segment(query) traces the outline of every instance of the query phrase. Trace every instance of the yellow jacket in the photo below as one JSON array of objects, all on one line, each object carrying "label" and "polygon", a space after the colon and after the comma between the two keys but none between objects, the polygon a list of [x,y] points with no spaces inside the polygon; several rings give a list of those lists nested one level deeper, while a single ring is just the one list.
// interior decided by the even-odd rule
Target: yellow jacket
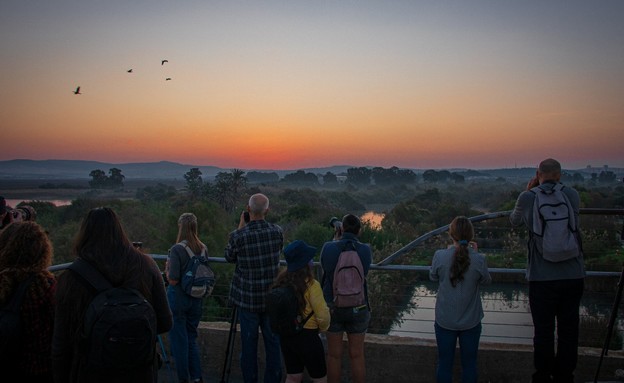
[{"label": "yellow jacket", "polygon": [[321,331],[326,331],[330,324],[330,315],[329,310],[324,298],[320,284],[315,278],[308,284],[308,288],[304,295],[306,302],[306,307],[304,311],[304,318],[308,316],[314,310],[314,315],[305,323],[304,328],[309,329],[315,329],[317,328]]}]

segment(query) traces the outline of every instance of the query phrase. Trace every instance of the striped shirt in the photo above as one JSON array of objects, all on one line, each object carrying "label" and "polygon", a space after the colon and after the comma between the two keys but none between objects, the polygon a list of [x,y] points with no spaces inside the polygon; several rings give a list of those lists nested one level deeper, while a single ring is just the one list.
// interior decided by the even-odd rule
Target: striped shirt
[{"label": "striped shirt", "polygon": [[279,271],[279,259],[283,244],[283,236],[282,229],[277,225],[269,223],[263,220],[253,220],[243,227],[232,232],[225,250],[225,259],[231,263],[236,263],[236,268],[233,277],[230,290],[230,299],[232,303],[243,309],[253,312],[265,312],[265,305],[266,293],[274,281]]}]

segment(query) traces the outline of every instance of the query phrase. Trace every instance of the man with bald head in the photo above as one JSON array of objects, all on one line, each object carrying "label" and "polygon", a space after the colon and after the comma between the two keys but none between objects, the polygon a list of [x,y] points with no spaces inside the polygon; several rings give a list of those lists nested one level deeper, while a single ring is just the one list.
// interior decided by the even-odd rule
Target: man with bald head
[{"label": "man with bald head", "polygon": [[[577,191],[560,183],[561,164],[550,157],[540,163],[535,176],[527,185],[527,190],[521,193],[510,216],[511,223],[515,226],[526,225],[529,232],[527,270],[526,275],[529,285],[529,301],[534,327],[534,361],[535,371],[532,377],[532,383],[550,382],[561,383],[573,383],[577,359],[579,323],[579,308],[584,286],[585,271],[580,237],[578,227],[580,200]],[[533,211],[537,193],[551,193],[558,188],[565,196],[572,207],[575,227],[571,228],[575,236],[578,247],[569,258],[559,261],[550,261],[544,258],[543,253],[546,239],[540,238],[533,231]],[[557,332],[557,343],[555,349],[555,327]]]},{"label": "man with bald head", "polygon": [[[264,383],[280,383],[282,376],[282,363],[279,337],[271,331],[268,316],[265,312],[266,295],[279,270],[279,259],[283,244],[283,235],[280,227],[265,220],[269,207],[269,199],[263,194],[259,193],[251,196],[246,211],[241,213],[238,228],[231,233],[225,251],[225,257],[228,262],[236,264],[230,291],[230,300],[237,308],[240,322],[241,340],[241,368],[244,382],[258,382],[257,350],[259,334],[258,329],[262,331],[266,357]],[[247,220],[245,212],[250,216]]]}]

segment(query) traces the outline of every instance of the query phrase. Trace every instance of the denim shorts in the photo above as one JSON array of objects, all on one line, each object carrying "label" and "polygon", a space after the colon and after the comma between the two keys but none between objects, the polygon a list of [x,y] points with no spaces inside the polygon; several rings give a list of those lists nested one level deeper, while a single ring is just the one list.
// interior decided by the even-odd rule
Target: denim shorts
[{"label": "denim shorts", "polygon": [[357,307],[349,308],[339,308],[330,306],[330,310],[331,318],[330,325],[327,331],[333,333],[340,333],[345,332],[348,334],[366,333],[371,317],[370,311],[366,305]]}]

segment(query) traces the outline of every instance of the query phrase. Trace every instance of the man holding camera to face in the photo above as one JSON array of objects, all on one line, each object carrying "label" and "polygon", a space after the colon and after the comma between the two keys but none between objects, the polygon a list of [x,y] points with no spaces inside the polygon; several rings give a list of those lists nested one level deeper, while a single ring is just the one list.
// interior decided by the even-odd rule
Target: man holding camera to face
[{"label": "man holding camera to face", "polygon": [[261,329],[264,341],[266,361],[264,379],[264,383],[280,383],[282,376],[282,364],[279,335],[273,334],[266,311],[266,295],[279,271],[279,259],[283,244],[283,234],[280,226],[264,221],[269,208],[269,199],[263,194],[258,193],[251,196],[246,211],[241,213],[238,229],[231,233],[225,251],[225,259],[236,266],[230,290],[230,300],[237,308],[240,321],[241,341],[241,369],[245,383],[258,381],[257,349],[259,336],[258,329]]}]

